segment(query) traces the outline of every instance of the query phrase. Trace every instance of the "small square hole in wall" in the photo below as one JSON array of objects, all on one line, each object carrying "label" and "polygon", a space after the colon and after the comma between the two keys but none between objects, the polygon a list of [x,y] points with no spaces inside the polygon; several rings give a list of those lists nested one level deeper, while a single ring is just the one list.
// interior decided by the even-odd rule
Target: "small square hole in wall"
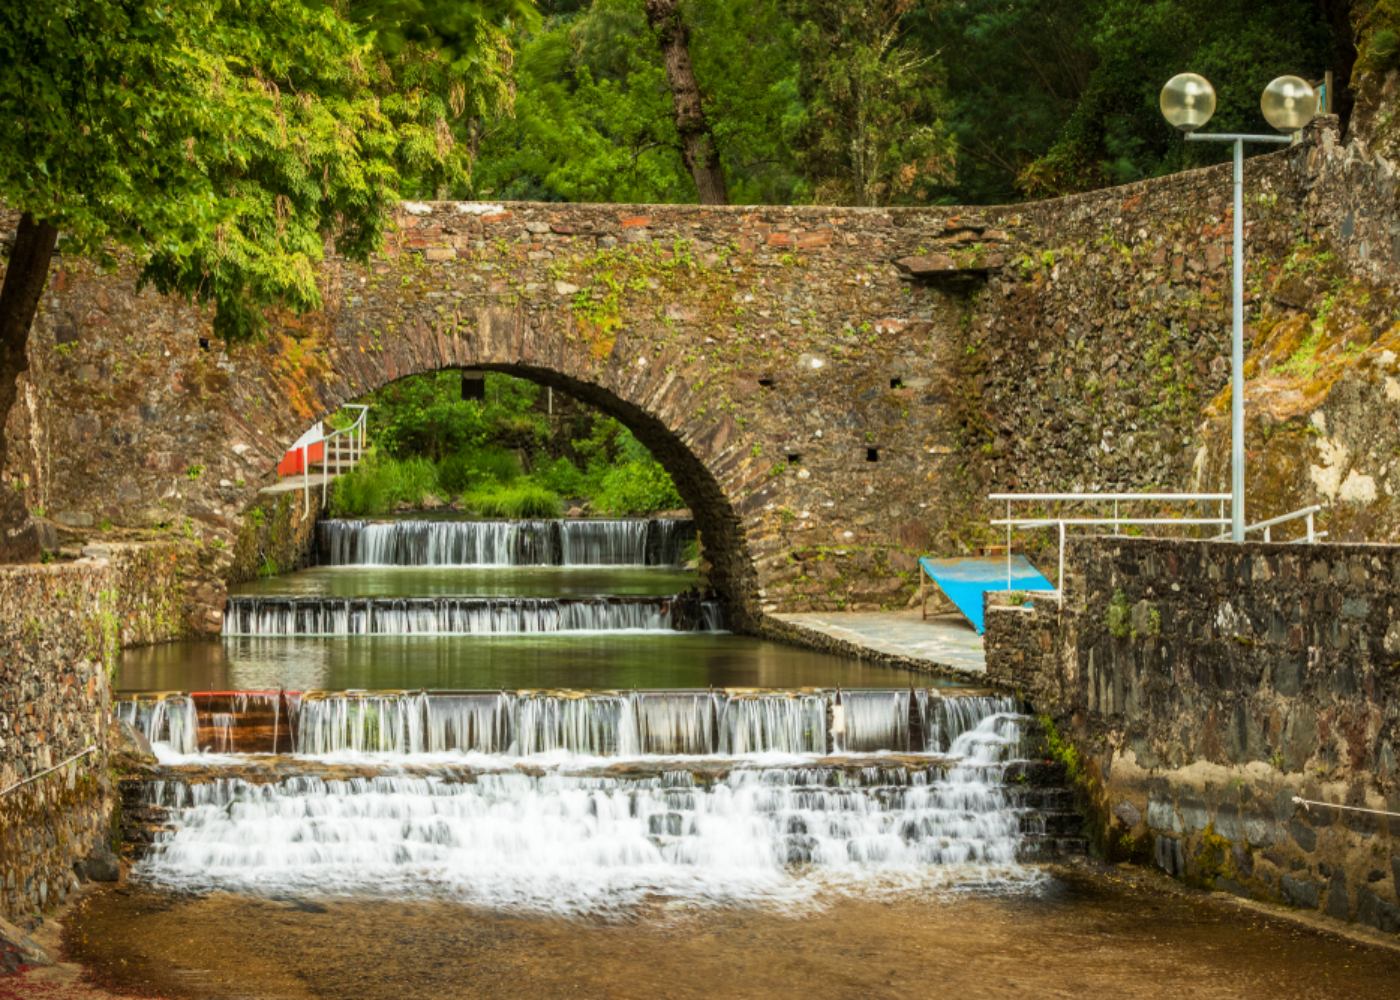
[{"label": "small square hole in wall", "polygon": [[903,388],[904,384],[902,378],[898,377],[894,377],[889,380],[889,385],[891,389],[898,389]]},{"label": "small square hole in wall", "polygon": [[198,340],[199,347],[203,350],[210,350],[210,342],[208,337],[200,336]]},{"label": "small square hole in wall", "polygon": [[786,454],[786,461],[791,465],[796,465],[801,463],[801,459],[802,457],[800,453],[792,452]]},{"label": "small square hole in wall", "polygon": [[879,449],[876,447],[868,447],[866,450],[866,458],[867,462],[875,462],[879,461]]},{"label": "small square hole in wall", "polygon": [[775,384],[775,380],[771,377],[764,376],[758,379],[758,383],[760,387],[771,389]]}]

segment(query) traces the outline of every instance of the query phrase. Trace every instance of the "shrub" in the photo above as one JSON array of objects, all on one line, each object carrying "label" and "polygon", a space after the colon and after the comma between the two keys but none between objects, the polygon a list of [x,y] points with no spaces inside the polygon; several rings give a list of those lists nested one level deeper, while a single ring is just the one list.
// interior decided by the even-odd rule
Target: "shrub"
[{"label": "shrub", "polygon": [[482,517],[501,518],[546,518],[559,516],[562,509],[561,499],[556,493],[534,482],[525,481],[506,485],[482,486],[463,495],[463,502],[470,512]]},{"label": "shrub", "polygon": [[330,505],[332,513],[337,516],[362,516],[389,513],[400,503],[420,507],[426,497],[439,491],[437,471],[432,462],[420,457],[399,460],[372,453],[362,463],[349,473],[336,480],[333,487]]},{"label": "shrub", "polygon": [[546,488],[564,497],[576,498],[585,496],[588,492],[587,478],[582,471],[567,458],[561,457],[544,463],[533,473],[531,478]]},{"label": "shrub", "polygon": [[593,499],[593,506],[601,512],[614,515],[639,515],[682,507],[683,502],[669,476],[658,462],[647,460],[632,460],[608,470],[603,476],[599,489]]},{"label": "shrub", "polygon": [[486,447],[462,452],[449,456],[438,463],[438,481],[442,489],[451,494],[459,493],[475,488],[483,488],[493,484],[512,482],[520,476],[521,472],[519,459],[514,452],[501,448]]}]

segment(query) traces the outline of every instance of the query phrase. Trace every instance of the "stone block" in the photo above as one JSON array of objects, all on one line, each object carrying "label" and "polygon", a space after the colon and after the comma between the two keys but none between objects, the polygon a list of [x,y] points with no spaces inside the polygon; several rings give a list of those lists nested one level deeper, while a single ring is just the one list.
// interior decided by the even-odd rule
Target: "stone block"
[{"label": "stone block", "polygon": [[1291,875],[1284,875],[1280,881],[1281,892],[1288,903],[1301,908],[1317,909],[1320,898],[1320,889],[1319,884],[1311,880],[1298,878]]}]

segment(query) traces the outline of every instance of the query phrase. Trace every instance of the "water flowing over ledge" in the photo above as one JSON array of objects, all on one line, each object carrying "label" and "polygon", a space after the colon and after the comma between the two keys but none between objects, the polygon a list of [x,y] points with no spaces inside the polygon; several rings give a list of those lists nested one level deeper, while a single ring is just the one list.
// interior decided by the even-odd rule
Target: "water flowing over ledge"
[{"label": "water flowing over ledge", "polygon": [[203,753],[396,754],[479,753],[513,758],[560,752],[596,756],[800,754],[888,752],[944,753],[985,719],[1015,714],[1015,699],[976,695],[945,697],[930,689],[777,692],[693,690],[609,692],[224,692],[128,699],[117,704],[118,718],[134,726],[169,756]]},{"label": "water flowing over ledge", "polygon": [[693,521],[655,518],[599,520],[567,519],[511,521],[402,520],[380,522],[330,519],[319,524],[321,561],[327,565],[470,566],[681,566],[688,544],[696,538]]},{"label": "water flowing over ledge", "polygon": [[423,597],[355,598],[232,595],[224,609],[224,636],[286,637],[291,636],[445,635],[584,633],[620,631],[722,631],[723,611],[718,601],[704,600],[692,593],[663,597],[600,596],[588,598],[523,597]]},{"label": "water flowing over ledge", "polygon": [[1008,762],[1020,746],[1022,717],[994,712],[950,740],[948,761],[922,766],[879,765],[739,768],[705,779],[678,768],[647,776],[577,775],[547,769],[475,774],[467,780],[393,773],[341,780],[309,775],[260,784],[236,778],[197,783],[150,782],[145,790],[147,804],[164,810],[164,823],[135,872],[139,879],[179,889],[334,895],[446,896],[493,907],[573,914],[625,911],[654,896],[672,897],[693,904],[802,903],[824,888],[865,891],[878,884],[906,890],[950,885],[1024,882],[1036,877],[1017,862],[1028,838],[1044,833],[1039,817],[1003,779]]}]

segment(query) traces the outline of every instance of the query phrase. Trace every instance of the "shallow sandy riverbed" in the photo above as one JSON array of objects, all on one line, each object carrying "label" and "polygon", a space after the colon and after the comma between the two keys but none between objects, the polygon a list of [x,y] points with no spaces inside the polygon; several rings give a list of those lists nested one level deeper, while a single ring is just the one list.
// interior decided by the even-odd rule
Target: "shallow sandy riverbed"
[{"label": "shallow sandy riverbed", "polygon": [[1193,998],[1395,997],[1400,975],[1400,951],[1332,934],[1163,883],[1150,876],[1080,869],[1060,871],[1036,894],[840,900],[820,911],[791,915],[760,910],[682,911],[661,905],[623,924],[486,913],[443,902],[265,900],[229,895],[175,897],[132,886],[90,893],[66,919],[68,951],[104,986],[145,996],[274,1000],[422,1000],[511,997],[708,998],[999,996]]}]

